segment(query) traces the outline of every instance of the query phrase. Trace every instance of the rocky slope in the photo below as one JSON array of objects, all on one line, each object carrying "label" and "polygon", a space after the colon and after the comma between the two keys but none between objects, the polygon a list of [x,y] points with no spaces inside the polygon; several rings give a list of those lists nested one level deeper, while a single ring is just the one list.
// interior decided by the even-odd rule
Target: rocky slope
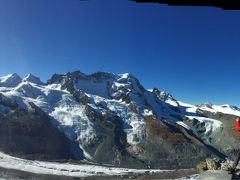
[{"label": "rocky slope", "polygon": [[193,167],[201,160],[207,157],[214,156],[222,158],[226,155],[231,155],[237,147],[235,143],[239,138],[229,129],[234,118],[240,115],[239,108],[227,105],[223,107],[213,106],[194,106],[176,100],[169,94],[156,89],[146,90],[140,83],[137,78],[130,74],[116,74],[100,72],[88,75],[77,71],[72,73],[60,74],[54,74],[45,84],[32,74],[23,79],[16,74],[0,77],[0,131],[1,137],[0,150],[4,152],[27,158],[66,159],[72,158],[78,160],[82,159],[101,164],[110,164],[116,166],[140,168],[146,167],[159,168],[186,168]]}]

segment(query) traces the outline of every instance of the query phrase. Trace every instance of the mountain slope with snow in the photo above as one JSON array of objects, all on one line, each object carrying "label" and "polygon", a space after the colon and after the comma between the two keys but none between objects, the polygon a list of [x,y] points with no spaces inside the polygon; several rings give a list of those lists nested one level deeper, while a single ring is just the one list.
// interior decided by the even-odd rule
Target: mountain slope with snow
[{"label": "mountain slope with snow", "polygon": [[[83,158],[88,161],[99,163],[111,164],[116,166],[133,167],[161,167],[165,168],[172,167],[192,167],[200,160],[214,154],[217,156],[224,151],[219,152],[215,145],[210,148],[211,144],[210,139],[222,132],[225,126],[221,119],[215,118],[214,113],[218,112],[235,116],[239,115],[240,111],[237,107],[229,106],[195,106],[178,101],[169,94],[161,91],[155,88],[151,90],[146,90],[140,83],[137,78],[130,74],[116,74],[101,72],[88,75],[77,71],[72,73],[60,74],[55,74],[45,83],[41,82],[39,78],[31,74],[22,79],[16,74],[5,76],[0,79],[0,122],[5,117],[13,117],[14,112],[20,109],[30,113],[35,107],[41,111],[38,115],[42,117],[48,116],[51,124],[66,136],[74,145],[74,154],[77,160]],[[210,113],[208,117],[201,112],[206,112]],[[104,152],[108,152],[107,156]]]},{"label": "mountain slope with snow", "polygon": [[21,83],[22,79],[18,75],[14,73],[15,74],[10,74],[6,76],[0,77],[0,87],[14,87]]}]

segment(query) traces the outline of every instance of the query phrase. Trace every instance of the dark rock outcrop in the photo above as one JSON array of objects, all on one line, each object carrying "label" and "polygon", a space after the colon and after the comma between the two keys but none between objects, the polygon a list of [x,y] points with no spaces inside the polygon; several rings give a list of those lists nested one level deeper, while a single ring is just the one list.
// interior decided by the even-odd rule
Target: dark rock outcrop
[{"label": "dark rock outcrop", "polygon": [[101,164],[109,164],[120,167],[143,168],[147,168],[147,164],[144,162],[132,156],[127,151],[128,144],[126,138],[126,134],[124,131],[124,122],[118,117],[109,111],[104,115],[97,113],[94,109],[89,106],[86,107],[87,115],[89,118],[95,125],[95,127],[99,133],[97,138],[89,145],[83,147],[93,156],[95,161]]},{"label": "dark rock outcrop", "polygon": [[146,141],[140,145],[144,151],[144,158],[149,164],[153,169],[158,167],[163,168],[188,168],[193,167],[200,161],[206,158],[212,156],[212,152],[206,148],[203,144],[201,144],[194,139],[190,134],[187,136],[178,128],[169,124],[166,124],[159,120],[151,116],[146,119],[147,126],[146,127]]},{"label": "dark rock outcrop", "polygon": [[72,153],[71,148],[71,144],[69,140],[61,133],[57,129],[53,127],[47,115],[46,115],[38,109],[31,112],[26,110],[16,109],[3,116],[0,116],[0,150],[8,154],[29,159],[51,160],[74,159],[73,151]]},{"label": "dark rock outcrop", "polygon": [[214,113],[206,111],[198,110],[199,115],[209,118],[216,119],[222,122],[223,125],[221,129],[212,133],[208,134],[205,133],[205,126],[204,122],[200,122],[196,120],[185,120],[186,124],[188,124],[198,137],[202,139],[204,143],[210,145],[215,148],[217,149],[224,154],[230,157],[235,158],[235,150],[240,148],[239,141],[240,141],[240,137],[239,133],[235,131],[235,120],[237,116],[227,114],[219,113],[221,112]]}]

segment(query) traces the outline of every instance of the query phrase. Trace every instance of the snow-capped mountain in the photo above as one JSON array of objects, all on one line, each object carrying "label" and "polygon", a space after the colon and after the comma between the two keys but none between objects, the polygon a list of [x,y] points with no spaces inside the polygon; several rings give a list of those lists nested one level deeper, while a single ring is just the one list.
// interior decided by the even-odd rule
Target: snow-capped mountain
[{"label": "snow-capped mountain", "polygon": [[202,110],[203,110],[215,113],[220,113],[233,115],[238,116],[240,116],[240,108],[236,107],[237,106],[232,106],[228,104],[220,105],[222,106],[215,105],[208,103],[206,103],[201,105],[198,107]]},{"label": "snow-capped mountain", "polygon": [[10,74],[6,76],[0,77],[0,86],[3,87],[15,87],[19,84],[21,83],[22,79],[18,75],[14,73],[15,74]]},{"label": "snow-capped mountain", "polygon": [[44,85],[44,83],[40,80],[41,79],[31,74],[28,74],[23,80],[23,82],[28,82],[40,85]]},{"label": "snow-capped mountain", "polygon": [[[16,74],[8,75],[0,78],[0,127],[4,127],[4,133],[0,128],[1,141],[12,138],[13,144],[4,143],[0,150],[14,155],[34,158],[45,157],[54,159],[65,158],[83,159],[97,163],[112,164],[116,166],[135,167],[192,167],[200,160],[213,154],[217,156],[226,156],[230,147],[234,146],[234,138],[227,147],[223,145],[232,135],[227,136],[224,130],[226,126],[226,119],[233,120],[236,116],[240,116],[240,108],[228,105],[219,106],[208,104],[197,106],[181,102],[173,98],[173,96],[156,88],[148,90],[143,87],[137,78],[130,74],[116,74],[101,72],[88,75],[77,71],[72,73],[60,74],[54,74],[45,84],[38,78],[31,74],[22,79]],[[27,147],[22,147],[19,142],[25,142],[27,137],[35,133],[37,140],[29,143]],[[52,136],[59,144],[52,147],[47,136]],[[49,146],[48,150],[40,148],[37,144],[42,141]],[[57,156],[52,156],[58,146],[63,151]],[[47,120],[54,127],[45,126]],[[22,135],[25,131],[25,127],[30,134]],[[27,128],[36,126],[36,132],[32,132],[34,128]],[[55,133],[51,135],[46,129]],[[222,136],[226,137],[221,139],[216,138]],[[43,124],[40,119],[44,119]],[[16,134],[16,138],[11,137]],[[66,138],[62,138],[62,133]],[[15,147],[20,147],[20,151]],[[52,129],[56,129],[59,133]]]}]

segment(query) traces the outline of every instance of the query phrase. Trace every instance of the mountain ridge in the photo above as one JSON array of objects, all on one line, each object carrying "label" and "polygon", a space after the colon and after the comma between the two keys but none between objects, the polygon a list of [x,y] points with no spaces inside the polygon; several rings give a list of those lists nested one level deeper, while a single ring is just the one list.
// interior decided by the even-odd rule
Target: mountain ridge
[{"label": "mountain ridge", "polygon": [[[239,108],[228,105],[219,106],[213,105],[203,106],[196,106],[178,101],[170,94],[161,91],[156,88],[152,90],[148,90],[144,88],[136,77],[128,73],[122,74],[116,74],[103,72],[99,72],[87,75],[79,71],[62,74],[54,74],[46,83],[42,83],[39,78],[33,75],[29,75],[20,81],[19,76],[15,74],[0,78],[0,117],[11,116],[12,111],[23,109],[30,113],[33,105],[39,108],[44,114],[39,116],[42,118],[45,114],[49,117],[53,127],[58,129],[62,133],[74,144],[75,152],[82,152],[85,160],[101,163],[112,164],[116,166],[143,167],[151,166],[154,167],[192,167],[202,159],[213,155],[217,156],[221,153],[226,155],[231,154],[224,145],[225,141],[217,140],[217,135],[223,135],[225,126],[223,120],[216,119],[219,112],[232,118],[240,115]],[[108,156],[104,156],[104,152],[109,152]],[[235,139],[230,141],[234,145]],[[16,83],[12,79],[16,79]]]},{"label": "mountain ridge", "polygon": [[[125,73],[117,74],[105,71],[99,71],[95,73],[91,73],[87,74],[83,73],[80,71],[72,71],[74,72],[70,72],[63,74],[57,74],[59,73],[54,74],[47,80],[45,82],[40,80],[40,78],[30,73],[26,75],[26,76],[22,78],[21,76],[16,73],[9,74],[4,76],[0,76],[0,86],[1,87],[5,86],[1,84],[3,82],[1,82],[4,78],[6,80],[7,77],[9,77],[13,76],[18,77],[21,81],[19,82],[25,81],[34,81],[31,79],[35,78],[38,82],[34,82],[37,84],[42,84],[40,85],[47,84],[51,84],[53,83],[53,79],[57,78],[57,77],[66,75],[70,73],[75,73],[73,74],[79,73],[86,77],[86,76],[90,76],[89,77],[97,74],[100,73],[106,74],[114,76],[118,76],[120,75],[133,77],[133,78],[137,79],[133,74],[129,73]],[[227,106],[240,110],[240,106],[227,103],[229,104],[214,104],[210,102],[202,102],[201,104],[197,103],[190,103],[192,106],[193,104],[196,106],[206,105],[208,104],[218,106]],[[169,97],[173,98],[173,95],[170,93],[165,91],[161,91],[156,87],[155,87],[151,89],[146,89],[150,92],[155,90],[160,91],[160,93],[168,95]],[[183,100],[179,100],[182,101],[183,103]],[[17,83],[19,84],[21,83]]]}]

